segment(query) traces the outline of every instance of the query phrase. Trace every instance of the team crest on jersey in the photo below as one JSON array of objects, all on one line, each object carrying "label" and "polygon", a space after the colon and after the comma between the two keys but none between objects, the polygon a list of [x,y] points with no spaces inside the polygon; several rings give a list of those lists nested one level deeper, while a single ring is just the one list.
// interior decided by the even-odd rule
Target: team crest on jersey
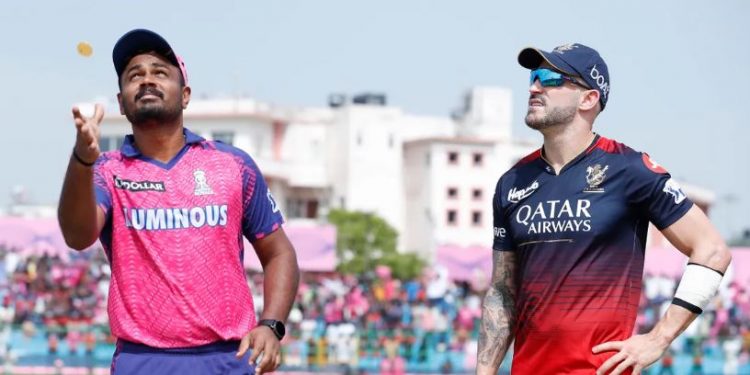
[{"label": "team crest on jersey", "polygon": [[606,172],[609,168],[608,165],[603,167],[599,164],[595,164],[595,165],[587,167],[586,172],[586,182],[589,186],[582,191],[589,193],[603,193],[604,189],[600,187],[606,177]]},{"label": "team crest on jersey", "polygon": [[200,196],[201,195],[209,195],[214,194],[211,188],[208,184],[206,175],[205,171],[199,170],[195,170],[193,173],[195,181],[194,195]]}]

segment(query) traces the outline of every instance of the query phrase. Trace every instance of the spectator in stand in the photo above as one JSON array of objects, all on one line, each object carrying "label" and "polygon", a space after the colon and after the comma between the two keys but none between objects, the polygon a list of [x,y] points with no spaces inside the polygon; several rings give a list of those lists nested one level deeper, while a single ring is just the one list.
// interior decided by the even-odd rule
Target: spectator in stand
[{"label": "spectator in stand", "polygon": [[[325,275],[305,274],[294,306],[289,317],[289,330],[293,336],[283,341],[289,365],[296,369],[317,369],[346,373],[347,368],[384,373],[425,371],[439,372],[447,369],[446,362],[454,372],[472,371],[476,363],[478,315],[481,290],[474,290],[472,285],[446,280],[445,308],[434,308],[425,296],[429,279],[417,278],[393,284],[394,303],[378,303],[371,282],[365,277],[355,278],[330,274]],[[77,326],[89,321],[106,327],[105,298],[109,272],[106,260],[100,250],[93,252],[88,265],[73,260],[66,262],[56,257],[42,257],[18,258],[12,271],[8,273],[8,284],[1,294],[5,296],[0,309],[0,326],[4,320],[9,333],[11,321],[27,322],[28,333],[32,335],[35,327],[43,332],[60,331],[62,336],[52,335],[59,356],[68,354],[66,348],[72,337],[80,353],[83,348],[92,353],[96,343],[107,341],[106,332],[86,330]],[[679,373],[675,359],[702,353],[727,359],[724,364],[731,373],[735,362],[740,370],[747,363],[750,346],[750,302],[746,285],[732,282],[670,348],[671,355],[662,359],[662,368],[672,366],[673,373]],[[656,284],[655,293],[645,293],[640,302],[637,332],[648,331],[663,312],[665,302],[658,290],[670,284],[665,275],[647,275],[643,281],[645,290]],[[251,272],[247,278],[252,290],[263,289],[263,278]],[[57,284],[70,283],[67,306]],[[342,311],[326,318],[325,310],[336,311],[337,299],[344,300]],[[30,280],[28,269],[36,269],[36,279]],[[455,360],[445,362],[444,357]],[[53,310],[54,314],[44,315]]]}]

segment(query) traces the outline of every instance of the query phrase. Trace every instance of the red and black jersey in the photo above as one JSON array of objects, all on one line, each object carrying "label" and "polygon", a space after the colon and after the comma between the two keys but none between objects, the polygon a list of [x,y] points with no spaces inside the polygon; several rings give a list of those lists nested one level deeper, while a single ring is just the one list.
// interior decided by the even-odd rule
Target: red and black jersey
[{"label": "red and black jersey", "polygon": [[516,304],[518,316],[512,370],[514,374],[590,374],[614,353],[592,354],[593,346],[609,341],[626,339],[632,335],[640,296],[646,238],[649,221],[659,229],[664,229],[685,215],[693,204],[667,172],[645,154],[609,139],[597,135],[591,146],[568,164],[556,175],[538,150],[520,161],[499,179],[493,201],[494,215],[494,251],[511,251],[517,253],[519,285]]}]

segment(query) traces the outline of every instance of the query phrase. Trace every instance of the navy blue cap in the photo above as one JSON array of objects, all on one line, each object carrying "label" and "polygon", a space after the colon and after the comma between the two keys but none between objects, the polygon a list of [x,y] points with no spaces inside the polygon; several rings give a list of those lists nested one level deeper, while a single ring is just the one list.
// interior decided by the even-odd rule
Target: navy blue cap
[{"label": "navy blue cap", "polygon": [[610,80],[607,65],[597,51],[587,46],[575,43],[556,47],[550,52],[543,51],[539,49],[530,47],[523,49],[518,56],[518,60],[519,64],[528,69],[536,69],[544,62],[546,62],[558,70],[569,75],[581,77],[591,89],[599,90],[600,96],[601,109],[603,110],[607,102],[610,89]]},{"label": "navy blue cap", "polygon": [[152,31],[144,29],[135,29],[126,33],[118,40],[113,49],[112,56],[116,72],[119,79],[130,60],[136,55],[147,52],[153,52],[161,56],[180,69],[186,86],[188,82],[186,69],[184,63],[164,38]]}]

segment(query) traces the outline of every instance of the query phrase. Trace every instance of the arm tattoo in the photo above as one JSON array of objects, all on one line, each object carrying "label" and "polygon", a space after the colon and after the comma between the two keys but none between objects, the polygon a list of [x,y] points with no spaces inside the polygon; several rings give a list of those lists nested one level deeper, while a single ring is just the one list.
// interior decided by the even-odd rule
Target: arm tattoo
[{"label": "arm tattoo", "polygon": [[516,273],[516,253],[508,251],[493,251],[493,269],[492,282],[484,298],[482,310],[482,315],[478,347],[478,363],[493,368],[497,371],[503,359],[512,340],[516,321],[516,308],[515,303],[517,290]]}]

